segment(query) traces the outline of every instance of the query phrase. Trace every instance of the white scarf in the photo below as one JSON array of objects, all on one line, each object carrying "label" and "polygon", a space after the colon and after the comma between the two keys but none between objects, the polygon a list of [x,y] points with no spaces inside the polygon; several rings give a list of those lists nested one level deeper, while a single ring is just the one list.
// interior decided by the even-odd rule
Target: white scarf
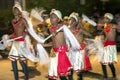
[{"label": "white scarf", "polygon": [[70,49],[73,50],[80,49],[80,45],[78,41],[75,37],[73,33],[69,30],[68,26],[64,25],[63,26],[64,33],[66,41],[66,42],[69,48],[70,44],[71,45]]}]

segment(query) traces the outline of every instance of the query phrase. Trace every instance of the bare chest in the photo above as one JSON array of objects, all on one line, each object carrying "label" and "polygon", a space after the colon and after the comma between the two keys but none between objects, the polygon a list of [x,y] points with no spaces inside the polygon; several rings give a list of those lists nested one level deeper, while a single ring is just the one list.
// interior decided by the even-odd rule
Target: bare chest
[{"label": "bare chest", "polygon": [[53,46],[56,47],[62,46],[65,45],[65,40],[63,32],[58,32],[60,33],[57,33],[55,37],[53,39]]}]

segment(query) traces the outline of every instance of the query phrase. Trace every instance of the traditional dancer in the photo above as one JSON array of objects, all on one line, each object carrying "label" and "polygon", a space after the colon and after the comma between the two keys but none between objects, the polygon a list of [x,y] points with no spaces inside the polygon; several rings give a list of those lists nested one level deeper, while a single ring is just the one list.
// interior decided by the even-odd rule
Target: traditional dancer
[{"label": "traditional dancer", "polygon": [[69,27],[71,31],[72,31],[79,42],[80,44],[80,48],[75,50],[72,50],[72,48],[68,54],[69,57],[71,61],[73,68],[73,70],[77,72],[78,78],[78,80],[83,80],[82,72],[85,70],[86,72],[86,70],[90,70],[91,69],[91,65],[86,51],[85,48],[85,44],[83,42],[83,34],[85,34],[89,35],[86,31],[79,27],[81,26],[77,24],[79,24],[79,17],[78,13],[74,12],[71,14],[70,13],[69,20]]},{"label": "traditional dancer", "polygon": [[[52,40],[53,44],[52,45],[53,47],[50,54],[50,58],[49,71],[49,80],[56,80],[57,76],[59,75],[61,80],[67,80],[66,75],[69,75],[70,73],[71,68],[72,70],[72,66],[66,53],[68,52],[68,48],[66,43],[65,40],[65,32],[68,34],[69,32],[68,30],[67,32],[62,30],[56,33],[56,30],[60,28],[61,27],[66,26],[62,24],[62,15],[60,11],[58,10],[53,9],[50,14],[50,19],[52,26],[50,27],[50,31],[54,36],[53,35]],[[69,76],[69,80],[73,80],[70,78],[72,76]],[[68,37],[71,36],[70,34]],[[66,28],[68,28],[67,26]],[[72,38],[71,40],[73,40]]]},{"label": "traditional dancer", "polygon": [[25,35],[27,34],[26,30],[27,24],[24,18],[23,18],[21,13],[22,9],[20,5],[21,4],[16,3],[13,7],[14,20],[13,18],[12,23],[14,29],[14,33],[10,35],[9,34],[9,38],[16,38],[21,36],[21,38],[17,39],[14,41],[13,42],[10,52],[8,57],[12,62],[12,66],[14,74],[14,78],[15,80],[19,80],[18,73],[17,60],[20,60],[20,63],[22,67],[23,71],[25,75],[25,80],[28,80],[29,75],[28,77],[28,71],[26,63],[24,61],[27,59],[20,53],[24,53],[24,49],[23,49],[25,46]]},{"label": "traditional dancer", "polygon": [[116,33],[116,29],[120,29],[120,26],[117,25],[112,23],[112,21],[114,17],[111,13],[105,13],[104,18],[105,25],[104,23],[104,25],[100,25],[100,24],[96,26],[104,26],[105,39],[104,40],[104,52],[102,56],[101,57],[101,63],[104,76],[104,80],[107,80],[108,78],[106,67],[106,65],[110,65],[109,66],[112,72],[113,78],[115,80],[116,80],[116,74],[114,64],[115,63],[117,62],[117,55],[116,44],[115,39]]}]

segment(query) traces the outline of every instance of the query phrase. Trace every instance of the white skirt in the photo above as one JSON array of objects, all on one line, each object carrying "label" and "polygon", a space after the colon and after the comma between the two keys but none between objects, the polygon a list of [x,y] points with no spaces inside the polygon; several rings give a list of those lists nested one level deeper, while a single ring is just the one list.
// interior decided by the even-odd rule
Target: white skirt
[{"label": "white skirt", "polygon": [[74,51],[70,51],[68,54],[68,56],[71,62],[73,68],[76,72],[84,69],[84,50],[76,50]]},{"label": "white skirt", "polygon": [[25,46],[25,43],[22,41],[13,41],[13,43],[10,51],[9,54],[8,58],[11,60],[14,60],[12,61],[20,59],[21,60],[25,60],[25,57],[21,54],[24,53],[24,50],[23,50]]},{"label": "white skirt", "polygon": [[115,62],[117,62],[117,52],[116,45],[109,45],[104,47],[104,52],[102,56],[101,55],[102,59],[101,57],[101,62],[104,64],[109,64]]},{"label": "white skirt", "polygon": [[57,71],[58,59],[58,54],[57,52],[55,57],[50,57],[50,60],[48,72],[49,78],[56,79],[58,75]]},{"label": "white skirt", "polygon": [[12,44],[11,50],[10,50],[8,58],[9,58],[9,59],[14,61],[15,60],[19,60],[17,59],[22,60],[26,60],[26,58],[34,62],[38,62],[38,56],[37,58],[32,44],[31,45],[31,41],[28,35],[25,36],[25,41],[13,41]]}]

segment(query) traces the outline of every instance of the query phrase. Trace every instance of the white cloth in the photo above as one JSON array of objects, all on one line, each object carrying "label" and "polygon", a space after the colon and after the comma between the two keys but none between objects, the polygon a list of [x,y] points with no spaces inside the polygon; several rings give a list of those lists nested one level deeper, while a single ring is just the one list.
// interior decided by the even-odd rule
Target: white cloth
[{"label": "white cloth", "polygon": [[32,52],[30,48],[29,50],[26,46],[24,41],[13,41],[13,43],[10,51],[9,54],[8,58],[11,60],[14,60],[12,61],[20,59],[21,60],[25,60],[25,58],[27,58],[32,61],[35,62],[39,61],[38,60],[35,56],[34,52]]},{"label": "white cloth", "polygon": [[71,50],[68,52],[68,56],[70,60],[73,67],[73,70],[77,71],[76,72],[84,69],[84,50]]},{"label": "white cloth", "polygon": [[19,60],[17,59],[24,60],[25,60],[25,57],[21,54],[24,53],[24,50],[23,50],[25,46],[25,43],[23,42],[13,41],[12,47],[9,53],[8,59],[9,57],[9,59],[14,61],[15,60]]},{"label": "white cloth", "polygon": [[44,43],[45,42],[43,38],[39,37],[39,36],[35,31],[33,28],[33,25],[29,16],[29,13],[25,11],[22,11],[23,16],[26,20],[28,24],[28,31],[33,38],[40,43]]},{"label": "white cloth", "polygon": [[2,40],[0,42],[0,50],[4,50],[6,48],[11,45],[11,42],[8,41],[9,38],[7,34],[6,34],[2,36]]},{"label": "white cloth", "polygon": [[41,65],[49,63],[49,59],[50,60],[47,52],[42,45],[38,43],[37,46],[37,54],[39,58],[40,62]]},{"label": "white cloth", "polygon": [[107,64],[115,62],[117,62],[117,54],[116,45],[108,45],[110,46],[105,46],[104,49],[105,52],[104,53],[102,56],[101,61],[102,63]]},{"label": "white cloth", "polygon": [[57,52],[55,57],[50,57],[49,70],[48,68],[49,71],[48,72],[49,76],[54,76],[55,79],[58,75],[57,71],[58,59],[58,54]]},{"label": "white cloth", "polygon": [[1,42],[0,45],[0,50],[4,50],[6,48],[5,45],[4,46]]},{"label": "white cloth", "polygon": [[28,31],[33,38],[37,41],[38,41],[37,47],[37,51],[38,59],[39,59],[41,64],[45,64],[49,62],[49,58],[47,53],[40,43],[44,43],[45,41],[45,39],[36,33],[34,29],[33,30],[33,26],[31,20],[29,16],[29,13],[25,11],[22,12],[22,13],[28,24]]},{"label": "white cloth", "polygon": [[80,48],[80,45],[78,41],[75,37],[73,33],[69,30],[68,26],[64,25],[63,26],[64,33],[66,41],[66,42],[68,46],[70,45],[72,50],[75,50]]}]

